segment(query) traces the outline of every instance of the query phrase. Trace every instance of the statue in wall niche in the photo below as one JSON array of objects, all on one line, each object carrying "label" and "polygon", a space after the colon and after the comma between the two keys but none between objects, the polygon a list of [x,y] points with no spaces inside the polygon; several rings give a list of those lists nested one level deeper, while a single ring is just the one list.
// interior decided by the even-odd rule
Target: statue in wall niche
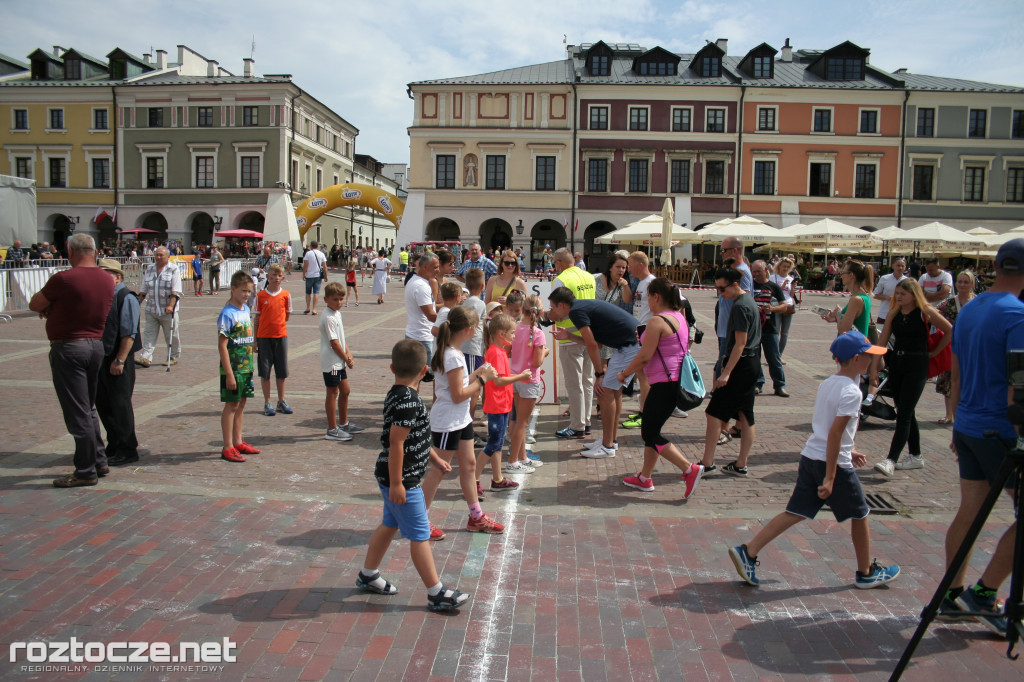
[{"label": "statue in wall niche", "polygon": [[475,187],[477,184],[477,158],[475,154],[469,154],[464,157],[464,186],[469,187]]}]

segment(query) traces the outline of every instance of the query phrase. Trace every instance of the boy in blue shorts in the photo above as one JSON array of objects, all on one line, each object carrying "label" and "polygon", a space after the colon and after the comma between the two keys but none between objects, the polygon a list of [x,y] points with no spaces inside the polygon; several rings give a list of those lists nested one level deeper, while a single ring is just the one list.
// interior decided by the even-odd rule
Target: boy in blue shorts
[{"label": "boy in blue shorts", "polygon": [[860,375],[867,372],[872,356],[885,354],[886,349],[871,344],[862,333],[854,329],[837,337],[829,349],[839,364],[838,372],[823,382],[818,389],[812,423],[813,431],[801,453],[796,486],[784,512],[775,517],[747,544],[731,548],[729,554],[741,578],[754,587],[760,583],[756,575],[757,558],[762,548],[795,524],[805,519],[812,519],[827,501],[837,521],[851,520],[851,532],[858,566],[854,585],[861,589],[874,588],[894,580],[900,572],[899,565],[884,567],[871,560],[870,534],[867,519],[869,510],[854,466],[866,465],[866,456],[853,450],[862,397],[858,383]]},{"label": "boy in blue shorts", "polygon": [[398,588],[381,577],[378,568],[398,529],[409,542],[412,560],[428,592],[428,609],[432,611],[446,611],[458,609],[470,600],[470,595],[444,586],[437,574],[429,542],[430,527],[421,484],[431,453],[431,433],[428,412],[418,394],[418,387],[427,369],[426,351],[421,343],[415,340],[405,339],[393,346],[391,368],[396,380],[386,396],[384,408],[384,424],[381,439],[382,450],[376,462],[375,475],[384,502],[383,519],[370,539],[365,562],[356,579],[356,586],[364,591],[385,595],[397,594]]},{"label": "boy in blue shorts", "polygon": [[222,458],[231,462],[246,462],[246,454],[259,454],[260,450],[243,441],[241,433],[246,399],[254,396],[253,371],[253,352],[254,336],[249,307],[246,303],[254,287],[251,277],[243,271],[238,271],[231,277],[231,297],[218,316],[218,345],[220,361],[220,395],[224,406],[221,418],[223,441]]}]

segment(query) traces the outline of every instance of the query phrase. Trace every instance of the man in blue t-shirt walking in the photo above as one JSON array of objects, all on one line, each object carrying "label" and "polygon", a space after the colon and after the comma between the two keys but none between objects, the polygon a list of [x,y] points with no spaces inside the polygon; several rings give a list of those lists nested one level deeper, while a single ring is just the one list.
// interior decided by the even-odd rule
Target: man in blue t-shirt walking
[{"label": "man in blue t-shirt walking", "polygon": [[[1014,445],[1018,432],[1007,416],[1009,388],[1006,373],[1007,351],[1024,349],[1024,304],[1017,298],[1024,284],[1024,237],[1004,243],[997,252],[995,283],[988,291],[979,295],[964,307],[958,316],[953,330],[950,404],[954,406],[955,421],[951,449],[957,457],[960,475],[961,505],[947,533],[945,544],[947,567],[960,546],[988,494],[1007,453]],[[989,564],[975,586],[964,589],[965,576],[969,561],[965,560],[942,603],[938,619],[957,620],[961,609],[989,614],[976,619],[999,635],[1006,635],[1007,621],[996,599],[997,590],[1012,571],[1016,528],[1014,523],[1003,535]],[[986,438],[986,432],[997,432],[998,438]],[[1010,480],[1006,489],[1012,494],[1014,481]]]}]

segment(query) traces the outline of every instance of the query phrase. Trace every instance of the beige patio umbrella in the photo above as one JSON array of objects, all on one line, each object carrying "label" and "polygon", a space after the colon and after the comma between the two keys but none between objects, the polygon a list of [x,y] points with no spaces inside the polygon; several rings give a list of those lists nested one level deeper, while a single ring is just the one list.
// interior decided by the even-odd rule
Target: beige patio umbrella
[{"label": "beige patio umbrella", "polygon": [[982,236],[986,237],[988,236],[997,234],[996,232],[990,229],[986,228],[982,226],[979,226],[967,231],[966,230],[966,234],[977,236]]},{"label": "beige patio umbrella", "polygon": [[672,236],[674,221],[674,210],[671,199],[666,197],[663,205],[662,214],[662,233],[660,259],[660,263],[665,266],[671,265],[672,245]]},{"label": "beige patio umbrella", "polygon": [[866,231],[830,218],[826,218],[797,228],[787,228],[786,232],[795,239],[795,244],[806,245],[815,244],[827,249],[832,246],[850,247],[854,248],[863,246],[870,243],[870,233]]},{"label": "beige patio umbrella", "polygon": [[787,244],[792,242],[793,238],[781,230],[750,216],[744,215],[736,218],[726,218],[706,226],[698,232],[702,242],[717,242],[729,237],[734,237],[749,243],[774,243]]},{"label": "beige patio umbrella", "polygon": [[909,245],[916,251],[924,250],[934,252],[958,252],[981,248],[985,248],[988,244],[982,237],[971,235],[950,226],[937,222],[933,222],[907,231],[897,242],[902,245]]},{"label": "beige patio umbrella", "polygon": [[[663,237],[663,216],[659,214],[652,214],[614,231],[596,238],[594,243],[603,244],[619,244],[636,245],[640,244],[655,245],[660,244]],[[694,243],[700,240],[694,231],[680,225],[672,223],[672,240],[677,243]]]}]

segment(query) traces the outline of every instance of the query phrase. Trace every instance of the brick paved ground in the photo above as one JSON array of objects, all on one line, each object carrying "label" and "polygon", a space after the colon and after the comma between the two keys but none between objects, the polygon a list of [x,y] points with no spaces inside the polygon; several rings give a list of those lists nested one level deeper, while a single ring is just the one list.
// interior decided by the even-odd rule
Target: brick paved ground
[{"label": "brick paved ground", "polygon": [[[214,641],[226,636],[238,645],[238,658],[217,677],[283,679],[718,679],[886,678],[941,575],[943,533],[957,501],[955,466],[947,451],[949,430],[934,423],[943,410],[930,384],[919,408],[928,468],[886,480],[864,471],[865,489],[886,494],[902,514],[873,520],[874,555],[903,565],[903,575],[888,589],[863,592],[851,588],[853,554],[847,529],[825,519],[801,525],[762,554],[761,589],[740,585],[724,549],[745,540],[784,505],[795,477],[795,461],[806,437],[816,384],[831,371],[826,346],[835,329],[806,312],[796,317],[787,357],[789,400],[768,396],[757,399],[758,438],[749,481],[709,476],[693,499],[683,503],[677,474],[663,467],[655,476],[657,491],[645,496],[622,486],[619,479],[638,470],[642,452],[638,431],[621,433],[619,457],[594,461],[576,457],[577,445],[541,438],[536,449],[549,461],[514,494],[489,495],[484,507],[509,526],[504,537],[460,533],[467,515],[454,478],[442,484],[432,518],[450,534],[433,548],[443,578],[474,594],[472,605],[457,616],[430,615],[405,542],[397,542],[382,568],[403,591],[391,598],[361,595],[352,585],[380,511],[372,476],[390,347],[405,329],[400,285],[393,285],[386,304],[344,308],[345,326],[358,363],[352,375],[352,419],[369,430],[351,443],[326,442],[315,318],[297,314],[289,325],[293,376],[287,384],[295,416],[262,417],[259,400],[249,402],[245,434],[265,452],[241,466],[220,461],[214,318],[226,297],[187,298],[183,303],[183,361],[168,373],[160,366],[140,371],[136,399],[140,438],[151,452],[135,467],[117,469],[95,489],[54,490],[49,479],[68,470],[71,449],[50,384],[42,322],[26,315],[0,328],[0,382],[6,408],[0,421],[3,497],[0,503],[0,641]],[[972,625],[935,626],[923,643],[907,679],[1019,679],[1020,666],[1006,661],[1003,645]],[[0,671],[5,678],[209,679],[210,673],[132,672],[28,672],[4,659]],[[689,457],[699,456],[705,423],[699,411],[666,429]],[[867,422],[857,442],[873,461],[887,450],[892,424]],[[704,329],[711,329],[711,294],[692,295]],[[558,408],[548,406],[540,422],[542,434],[559,427]],[[712,361],[713,343],[695,347],[703,367]],[[993,522],[980,545],[990,552],[1000,526]],[[720,462],[730,461],[738,445],[720,447]]]}]

